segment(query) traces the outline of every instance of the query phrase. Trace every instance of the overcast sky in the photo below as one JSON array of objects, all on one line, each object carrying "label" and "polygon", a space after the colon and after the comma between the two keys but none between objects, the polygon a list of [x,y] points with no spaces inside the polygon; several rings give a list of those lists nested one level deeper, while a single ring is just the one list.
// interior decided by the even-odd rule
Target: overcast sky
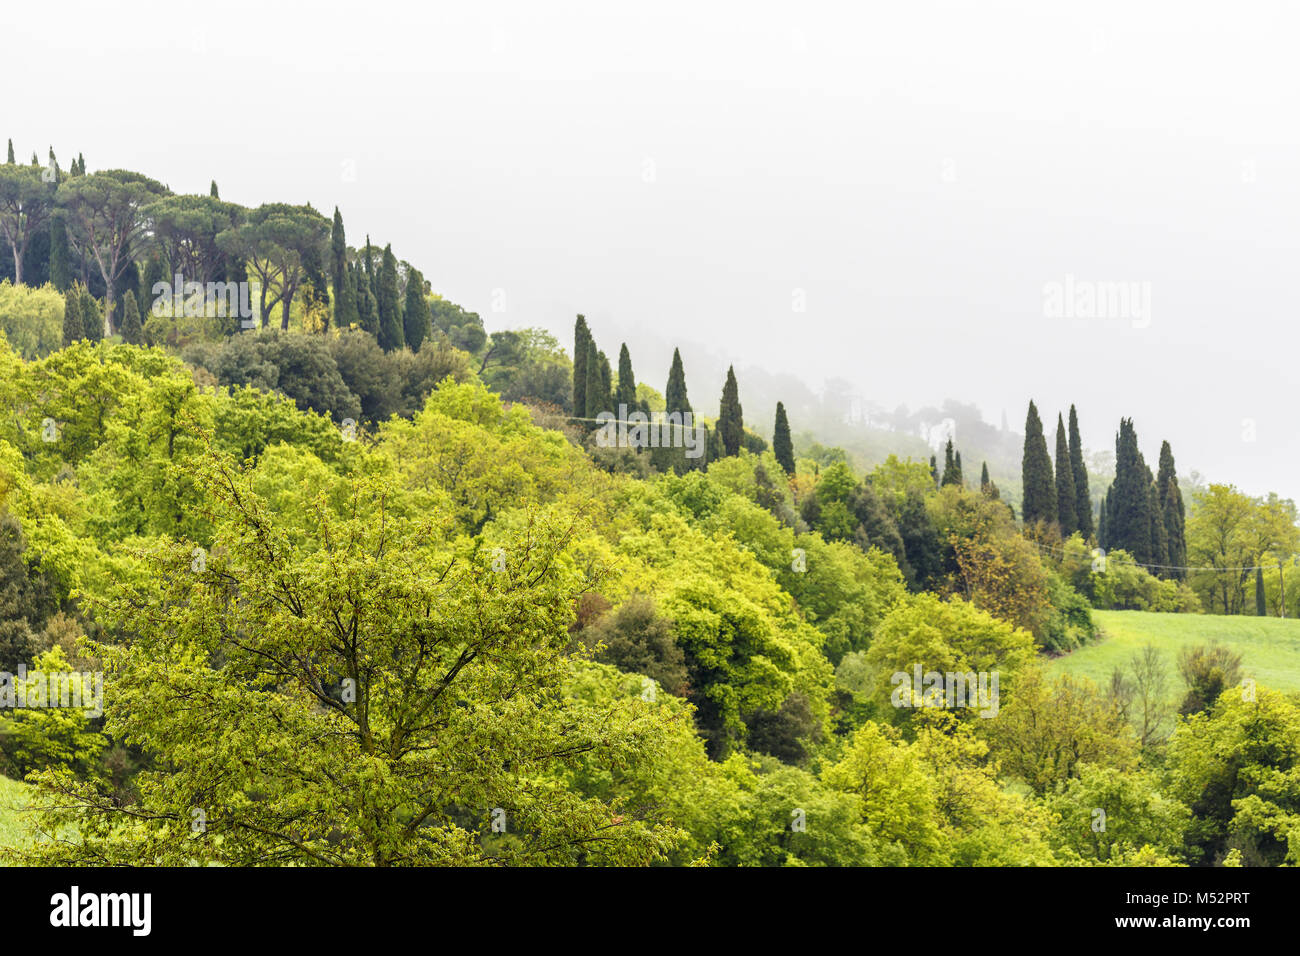
[{"label": "overcast sky", "polygon": [[[314,4],[165,2],[6,7],[4,124],[22,158],[53,145],[63,165],[79,150],[91,168],[138,168],[181,192],[204,192],[215,177],[226,200],[309,202],[328,213],[339,204],[354,245],[367,233],[422,269],[438,291],[483,316],[489,328],[543,325],[569,345],[574,312],[584,312],[607,353],[626,338],[641,377],[662,389],[671,344],[690,344],[746,366],[793,372],[818,390],[825,378],[846,377],[866,399],[891,407],[963,399],[1020,429],[1029,397],[1050,416],[1076,402],[1089,447],[1110,448],[1120,415],[1132,416],[1153,469],[1161,438],[1171,439],[1180,466],[1258,493],[1271,489],[1299,498],[1296,368],[1300,338],[1300,62],[1295,4],[1278,3],[749,3],[318,3]],[[1150,313],[1126,319],[1048,314],[1044,287],[1073,283],[1149,283]],[[712,407],[721,382],[695,380],[686,368],[696,407]]]}]

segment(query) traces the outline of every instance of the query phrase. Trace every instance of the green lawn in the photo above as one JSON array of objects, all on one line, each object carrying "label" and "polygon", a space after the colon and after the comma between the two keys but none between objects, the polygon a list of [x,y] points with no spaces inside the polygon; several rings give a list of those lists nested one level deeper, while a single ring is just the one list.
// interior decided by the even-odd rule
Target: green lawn
[{"label": "green lawn", "polygon": [[1181,694],[1183,686],[1176,669],[1177,654],[1180,647],[1217,641],[1242,655],[1242,676],[1254,678],[1258,685],[1284,691],[1300,691],[1300,620],[1255,617],[1157,613],[1133,611],[1093,611],[1093,617],[1104,633],[1098,642],[1051,661],[1050,668],[1086,676],[1103,688],[1108,684],[1112,670],[1118,665],[1128,669],[1129,660],[1146,644],[1150,642],[1165,652],[1169,667],[1171,692]]},{"label": "green lawn", "polygon": [[28,802],[32,786],[0,775],[0,847],[8,847],[24,841],[29,834],[18,808]]}]

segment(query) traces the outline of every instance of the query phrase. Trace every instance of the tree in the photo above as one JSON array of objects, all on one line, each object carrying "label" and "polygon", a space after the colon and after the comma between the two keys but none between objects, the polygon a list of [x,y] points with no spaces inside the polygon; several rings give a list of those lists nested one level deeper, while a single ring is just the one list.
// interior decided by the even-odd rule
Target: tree
[{"label": "tree", "polygon": [[14,263],[14,283],[21,284],[24,280],[24,261],[33,238],[45,227],[54,205],[55,187],[53,183],[43,180],[41,168],[19,166],[13,163],[0,167],[0,231],[8,242]]},{"label": "tree", "polygon": [[[556,783],[575,757],[588,754],[597,766],[647,762],[664,746],[669,724],[661,711],[631,700],[587,707],[562,692],[570,672],[565,624],[582,584],[563,556],[573,537],[572,522],[536,511],[498,539],[509,562],[505,573],[492,571],[492,557],[439,532],[424,516],[390,506],[401,491],[392,479],[340,478],[309,456],[289,457],[313,485],[284,511],[258,493],[256,478],[211,452],[191,463],[214,533],[203,570],[196,570],[190,541],[156,549],[141,578],[107,601],[105,634],[131,634],[129,643],[96,645],[121,687],[105,705],[106,730],[115,739],[132,739],[155,757],[157,769],[143,771],[137,799],[124,805],[98,784],[50,770],[39,775],[47,801],[41,823],[62,837],[33,847],[26,860],[48,864],[197,865],[643,864],[657,861],[676,840],[673,832]],[[179,828],[189,835],[193,807],[207,807],[206,828],[192,839],[176,839]],[[512,839],[491,834],[491,808],[502,808]]]},{"label": "tree", "polygon": [[1056,454],[1055,469],[1058,522],[1062,536],[1067,538],[1079,529],[1076,513],[1077,498],[1073,478],[1073,464],[1069,453],[1064,421],[1058,412],[1058,422],[1056,434]]},{"label": "tree", "polygon": [[57,191],[57,204],[64,213],[69,230],[68,238],[74,249],[94,260],[98,267],[105,286],[102,338],[112,334],[111,319],[114,309],[119,278],[131,262],[130,249],[149,227],[149,220],[144,210],[168,192],[160,183],[138,173],[122,170],[110,170],[66,179]]},{"label": "tree", "polygon": [[729,367],[722,395],[717,426],[725,455],[731,457],[738,456],[744,434],[742,408],[738,395],[738,387],[733,367]]},{"label": "tree", "polygon": [[1150,484],[1150,473],[1138,448],[1136,433],[1131,419],[1122,419],[1116,441],[1116,476],[1109,492],[1110,501],[1107,522],[1108,550],[1124,549],[1140,564],[1160,563],[1153,560],[1152,522]]},{"label": "tree", "polygon": [[[183,280],[201,284],[224,279],[227,254],[217,243],[217,236],[237,226],[243,211],[239,206],[208,196],[186,196],[167,196],[146,207],[143,212],[147,218],[152,237],[172,272],[181,274]],[[179,296],[184,291],[176,288],[173,293]],[[148,294],[155,295],[154,289],[147,289]]]},{"label": "tree", "polygon": [[675,411],[684,415],[693,411],[688,398],[683,365],[679,350],[675,348],[665,392],[666,412],[670,414]]},{"label": "tree", "polygon": [[261,282],[259,305],[262,322],[267,322],[270,311],[278,304],[282,310],[281,329],[288,330],[291,305],[295,294],[306,277],[305,263],[322,257],[330,226],[330,222],[310,206],[296,206],[272,202],[249,211],[237,225],[219,234],[216,239],[218,247],[230,256],[245,262]]},{"label": "tree", "polygon": [[945,445],[945,463],[942,478],[940,482],[940,486],[954,485],[960,487],[965,486],[960,464],[960,455],[954,453],[954,445],[950,438]]},{"label": "tree", "polygon": [[120,330],[123,339],[126,343],[134,345],[144,345],[144,340],[140,309],[133,292],[129,290],[124,295],[122,301],[123,317]]},{"label": "tree", "polygon": [[80,308],[83,322],[84,336],[89,342],[100,342],[104,336],[104,330],[100,323],[100,311],[98,303],[88,290],[82,287]]},{"label": "tree", "polygon": [[582,418],[587,416],[587,383],[588,371],[587,366],[588,356],[592,343],[592,338],[584,316],[580,314],[576,317],[575,326],[573,364],[573,413],[575,417]]},{"label": "tree", "polygon": [[1031,399],[1026,421],[1022,469],[1023,492],[1022,517],[1025,526],[1029,527],[1038,522],[1050,524],[1057,522],[1057,496],[1053,474],[1052,462],[1049,455],[1041,421],[1037,408]]},{"label": "tree", "polygon": [[425,295],[425,280],[417,270],[412,268],[408,270],[403,318],[403,332],[406,345],[414,352],[418,352],[422,344],[432,331],[430,310]]},{"label": "tree", "polygon": [[626,343],[622,343],[619,351],[617,389],[614,401],[619,407],[616,412],[624,415],[632,411],[638,410],[640,406],[636,394],[637,385],[631,362],[630,355]]},{"label": "tree", "polygon": [[15,153],[11,137],[8,141],[7,158],[7,163],[11,165],[15,164]]},{"label": "tree", "polygon": [[1169,441],[1162,443],[1156,482],[1159,511],[1166,535],[1169,569],[1166,576],[1181,580],[1186,574],[1182,569],[1187,563],[1187,552],[1184,503],[1177,479],[1175,463]]},{"label": "tree", "polygon": [[773,437],[773,451],[778,462],[787,475],[795,474],[796,467],[789,423],[784,405],[779,400],[776,407],[776,413]]},{"label": "tree", "polygon": [[1076,409],[1072,403],[1069,413],[1069,458],[1075,493],[1075,519],[1077,528],[1086,540],[1092,537],[1094,530],[1091,498],[1087,470],[1085,465]]},{"label": "tree", "polygon": [[349,268],[344,224],[338,208],[335,207],[331,232],[331,270],[334,298],[334,324],[336,328],[345,329],[361,325],[357,302],[357,292],[353,275]]},{"label": "tree", "polygon": [[67,292],[64,297],[65,304],[64,311],[62,343],[65,347],[85,337],[85,324],[81,312],[81,294],[79,286],[74,285]]}]

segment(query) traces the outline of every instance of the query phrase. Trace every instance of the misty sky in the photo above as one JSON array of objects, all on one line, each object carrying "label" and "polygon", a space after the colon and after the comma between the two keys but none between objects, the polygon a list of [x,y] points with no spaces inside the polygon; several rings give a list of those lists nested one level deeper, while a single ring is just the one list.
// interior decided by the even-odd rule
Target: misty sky
[{"label": "misty sky", "polygon": [[[641,378],[662,389],[671,348],[798,375],[815,388],[837,376],[885,407],[971,400],[996,424],[1004,410],[1017,430],[1032,396],[1048,417],[1076,402],[1088,446],[1110,448],[1120,415],[1132,415],[1152,467],[1162,438],[1171,439],[1181,471],[1300,498],[1300,435],[1292,381],[1300,335],[1300,188],[1300,13],[1280,3],[876,3],[866,4],[369,3],[302,4],[295,13],[264,2],[11,5],[4,12],[5,129],[23,160],[52,144],[65,168],[77,150],[96,168],[137,168],[181,192],[204,192],[215,177],[226,200],[309,202],[327,213],[339,204],[353,245],[370,235],[422,269],[437,291],[483,316],[489,328],[545,326],[569,345],[574,313],[583,312],[610,357],[626,339]],[[1150,321],[1045,316],[1044,285],[1074,281],[1150,283]],[[713,410],[722,382],[691,374],[687,378],[696,408]]]}]

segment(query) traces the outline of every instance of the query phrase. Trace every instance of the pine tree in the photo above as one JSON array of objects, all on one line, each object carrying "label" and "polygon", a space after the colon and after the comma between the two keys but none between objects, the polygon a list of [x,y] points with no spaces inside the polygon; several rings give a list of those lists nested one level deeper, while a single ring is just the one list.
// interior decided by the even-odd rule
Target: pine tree
[{"label": "pine tree", "polygon": [[1185,508],[1178,482],[1174,458],[1168,441],[1163,441],[1161,450],[1156,482],[1158,491],[1160,512],[1166,536],[1170,568],[1166,576],[1175,579],[1182,579],[1185,575],[1183,568],[1187,562],[1185,531]]},{"label": "pine tree", "polygon": [[85,338],[85,328],[81,313],[81,294],[79,286],[72,286],[65,295],[65,305],[62,335],[62,343],[65,348],[74,342]]},{"label": "pine tree", "polygon": [[1023,494],[1022,517],[1025,526],[1029,527],[1037,522],[1051,524],[1057,522],[1057,498],[1052,463],[1047,447],[1042,424],[1036,405],[1031,399],[1027,415],[1022,463]]},{"label": "pine tree", "polygon": [[360,318],[353,275],[348,267],[346,239],[344,226],[340,211],[335,207],[331,236],[332,266],[332,281],[334,297],[334,324],[336,328],[346,330],[354,324],[360,326]]},{"label": "pine tree", "polygon": [[1073,470],[1069,453],[1064,421],[1058,412],[1058,422],[1056,434],[1056,449],[1055,469],[1058,523],[1063,537],[1068,537],[1079,529],[1075,512],[1077,499],[1073,479]]},{"label": "pine tree", "polygon": [[1153,564],[1152,520],[1149,471],[1139,450],[1136,433],[1131,419],[1122,419],[1116,442],[1116,476],[1109,493],[1111,497],[1107,531],[1111,549],[1124,549],[1140,564]]},{"label": "pine tree", "polygon": [[1078,529],[1086,540],[1091,538],[1094,531],[1091,498],[1087,472],[1084,460],[1076,409],[1072,403],[1069,413],[1069,457],[1075,492],[1075,516]]},{"label": "pine tree", "polygon": [[587,403],[587,358],[592,345],[592,338],[584,316],[578,314],[575,323],[573,361],[573,416],[580,418],[586,417]]},{"label": "pine tree", "polygon": [[432,319],[429,305],[425,297],[423,276],[412,267],[408,274],[405,301],[403,312],[403,328],[406,345],[414,352],[418,352],[424,340],[432,334]]},{"label": "pine tree", "polygon": [[620,407],[614,410],[622,416],[638,409],[637,396],[637,387],[629,352],[625,342],[620,347],[618,366],[617,392],[615,398],[615,404]]},{"label": "pine tree", "polygon": [[102,341],[104,334],[103,317],[98,301],[82,286],[81,293],[81,314],[85,338],[93,343]]},{"label": "pine tree", "polygon": [[744,438],[742,408],[738,394],[738,386],[733,367],[729,366],[720,403],[720,410],[717,424],[718,434],[722,444],[722,453],[729,458],[738,455]]},{"label": "pine tree", "polygon": [[124,342],[134,345],[143,345],[143,332],[139,306],[133,292],[128,289],[122,297],[122,312],[123,316],[120,330]]},{"label": "pine tree", "polygon": [[777,460],[787,475],[794,475],[796,468],[792,439],[787,414],[783,404],[778,401],[776,408],[776,412],[773,436],[773,451]]},{"label": "pine tree", "polygon": [[389,352],[403,348],[404,342],[396,260],[390,244],[385,247],[380,273],[378,303],[379,323],[378,342],[383,351]]}]

